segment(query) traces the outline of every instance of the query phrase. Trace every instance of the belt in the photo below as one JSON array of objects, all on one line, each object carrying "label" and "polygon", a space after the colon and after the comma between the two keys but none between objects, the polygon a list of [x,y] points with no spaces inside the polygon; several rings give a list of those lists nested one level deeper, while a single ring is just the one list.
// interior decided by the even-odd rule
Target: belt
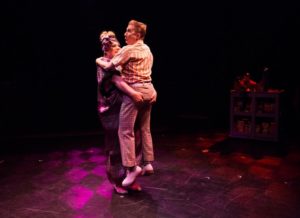
[{"label": "belt", "polygon": [[149,82],[140,82],[128,84],[132,87],[140,87],[145,86],[152,85],[151,81],[147,81]]}]

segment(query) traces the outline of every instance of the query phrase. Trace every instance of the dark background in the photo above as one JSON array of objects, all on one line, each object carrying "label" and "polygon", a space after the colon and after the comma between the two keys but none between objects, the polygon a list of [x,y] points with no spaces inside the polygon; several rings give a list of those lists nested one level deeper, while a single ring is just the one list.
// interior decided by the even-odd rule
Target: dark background
[{"label": "dark background", "polygon": [[101,128],[97,119],[96,104],[96,76],[95,59],[102,55],[98,40],[99,33],[103,30],[112,30],[116,32],[121,44],[125,44],[123,35],[129,19],[137,19],[149,25],[145,41],[150,47],[154,55],[153,82],[158,92],[158,100],[153,110],[152,117],[154,128],[169,119],[174,120],[186,116],[200,123],[203,116],[212,126],[229,128],[229,95],[235,77],[248,71],[255,81],[260,81],[264,65],[270,67],[270,83],[272,88],[285,90],[285,100],[281,105],[285,112],[286,126],[299,125],[299,91],[297,78],[299,73],[299,8],[294,4],[286,2],[248,2],[236,3],[225,1],[206,3],[194,1],[186,1],[179,3],[156,3],[152,1],[126,1],[122,3],[111,1],[85,0],[75,1],[32,1],[11,0],[2,3],[1,10],[1,100],[0,122],[1,134],[9,134],[16,135],[30,133],[57,132],[79,130],[91,130]]}]

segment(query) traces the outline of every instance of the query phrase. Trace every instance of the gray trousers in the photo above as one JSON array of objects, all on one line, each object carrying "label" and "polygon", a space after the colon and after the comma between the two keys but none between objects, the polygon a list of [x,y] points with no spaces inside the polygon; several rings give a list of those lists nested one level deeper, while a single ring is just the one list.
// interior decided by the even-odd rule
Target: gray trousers
[{"label": "gray trousers", "polygon": [[135,126],[140,130],[142,150],[143,161],[154,161],[154,155],[152,137],[150,128],[150,124],[152,104],[149,103],[150,97],[154,94],[155,90],[152,83],[143,83],[141,84],[137,84],[131,85],[134,89],[142,93],[143,93],[144,102],[140,104],[136,105],[128,96],[124,95],[121,107],[119,121],[119,129],[118,133],[120,144],[122,159],[123,166],[130,167],[138,165],[135,150],[135,137],[134,130]]},{"label": "gray trousers", "polygon": [[[120,186],[122,182],[126,176],[126,171],[123,166],[122,161],[120,149],[120,145],[118,136],[120,109],[122,103],[122,99],[120,94],[116,96],[113,106],[111,105],[109,110],[99,115],[101,123],[105,133],[104,138],[106,158],[106,171],[108,180],[113,184]],[[142,161],[141,142],[139,130],[135,130],[135,151],[137,155],[137,162],[139,163]]]}]

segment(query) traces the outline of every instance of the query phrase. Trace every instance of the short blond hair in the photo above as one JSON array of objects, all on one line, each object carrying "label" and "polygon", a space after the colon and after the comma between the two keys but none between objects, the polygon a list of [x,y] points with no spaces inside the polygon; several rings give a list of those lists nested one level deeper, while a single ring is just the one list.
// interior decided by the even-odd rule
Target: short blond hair
[{"label": "short blond hair", "polygon": [[146,33],[147,29],[147,25],[146,24],[135,20],[132,20],[127,24],[132,25],[133,25],[135,30],[135,32],[139,33],[142,40],[145,38]]},{"label": "short blond hair", "polygon": [[120,45],[119,41],[118,41],[114,32],[112,31],[102,31],[99,37],[99,39],[101,43],[102,51],[105,53],[110,50],[113,44],[117,44]]}]

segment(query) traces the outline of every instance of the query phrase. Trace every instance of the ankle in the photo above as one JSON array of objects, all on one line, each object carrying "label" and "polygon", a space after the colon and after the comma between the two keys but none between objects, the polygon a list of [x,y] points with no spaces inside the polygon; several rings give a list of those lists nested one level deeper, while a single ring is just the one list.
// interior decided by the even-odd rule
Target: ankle
[{"label": "ankle", "polygon": [[132,172],[136,170],[136,166],[131,166],[133,167],[126,167],[127,171]]},{"label": "ankle", "polygon": [[152,161],[144,161],[143,164],[143,166],[145,166],[152,163],[150,162]]}]

